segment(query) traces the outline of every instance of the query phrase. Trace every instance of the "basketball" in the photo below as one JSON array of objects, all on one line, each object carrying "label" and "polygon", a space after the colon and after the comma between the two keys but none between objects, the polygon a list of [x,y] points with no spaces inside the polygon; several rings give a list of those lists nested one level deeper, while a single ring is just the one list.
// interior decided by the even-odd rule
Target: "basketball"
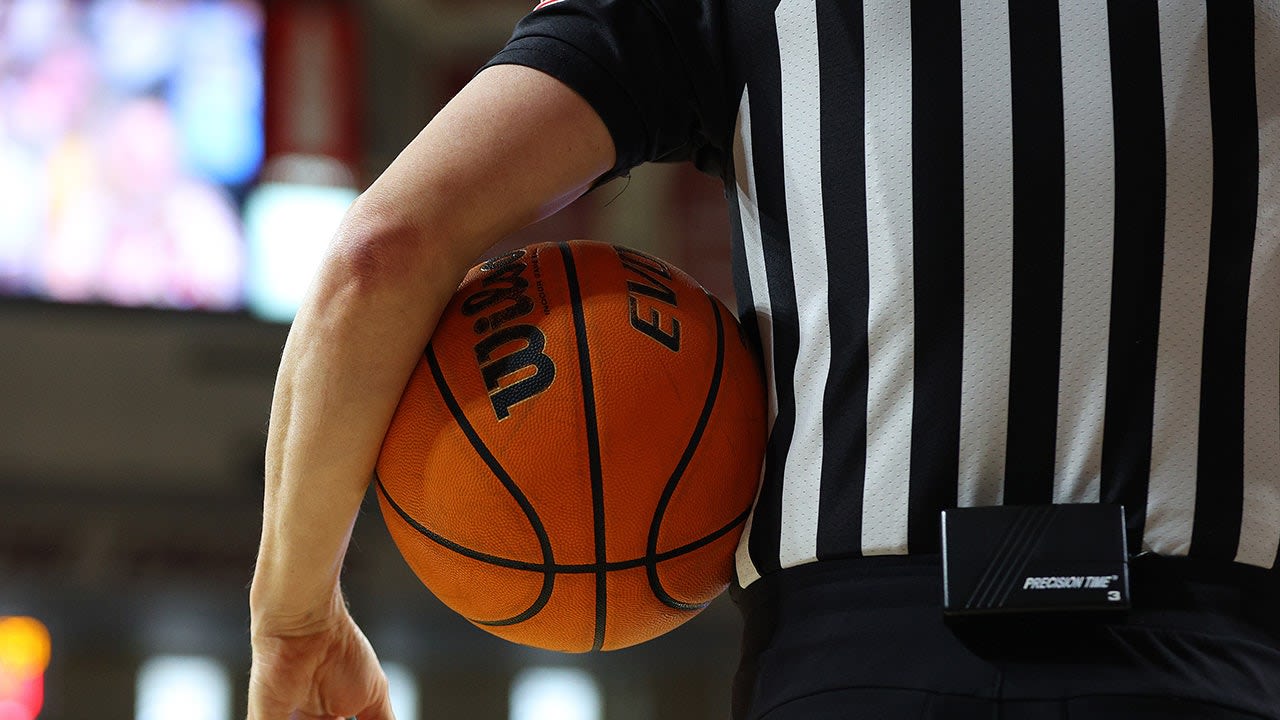
[{"label": "basketball", "polygon": [[378,457],[375,482],[385,523],[406,562],[434,595],[473,624],[511,642],[565,652],[619,649],[660,636],[690,619],[725,590],[732,577],[736,546],[754,502],[766,440],[766,395],[760,367],[733,313],[688,275],[656,257],[605,242],[577,241],[531,245],[473,267],[445,310],[403,394]]}]

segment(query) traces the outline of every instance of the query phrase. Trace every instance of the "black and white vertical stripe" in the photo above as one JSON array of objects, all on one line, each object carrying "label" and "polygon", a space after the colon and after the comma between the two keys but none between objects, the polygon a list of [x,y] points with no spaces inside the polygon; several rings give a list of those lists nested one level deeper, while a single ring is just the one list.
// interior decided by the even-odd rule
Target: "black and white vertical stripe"
[{"label": "black and white vertical stripe", "polygon": [[760,496],[737,560],[742,585],[774,570],[832,557],[937,551],[940,508],[1001,503],[1118,502],[1128,510],[1135,548],[1275,567],[1280,543],[1280,0],[1228,3],[1169,0],[862,0],[782,0],[739,47],[750,53],[734,140],[735,268],[745,316],[764,351],[770,383],[771,435]]}]

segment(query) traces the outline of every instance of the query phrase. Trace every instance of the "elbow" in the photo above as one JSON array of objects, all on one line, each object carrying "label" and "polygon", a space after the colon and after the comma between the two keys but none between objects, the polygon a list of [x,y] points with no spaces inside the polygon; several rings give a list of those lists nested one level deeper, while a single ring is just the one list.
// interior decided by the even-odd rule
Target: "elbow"
[{"label": "elbow", "polygon": [[448,232],[430,232],[398,214],[382,210],[375,204],[362,198],[352,205],[329,246],[319,273],[316,291],[321,302],[336,295],[362,297],[376,296],[389,292],[404,292],[405,288],[421,287],[425,284],[457,284],[458,264],[449,251],[451,241]]},{"label": "elbow", "polygon": [[326,270],[338,274],[344,283],[363,288],[372,288],[382,283],[394,281],[401,275],[413,271],[426,251],[424,235],[409,222],[392,214],[380,211],[362,198],[353,203],[333,239],[325,258]]}]

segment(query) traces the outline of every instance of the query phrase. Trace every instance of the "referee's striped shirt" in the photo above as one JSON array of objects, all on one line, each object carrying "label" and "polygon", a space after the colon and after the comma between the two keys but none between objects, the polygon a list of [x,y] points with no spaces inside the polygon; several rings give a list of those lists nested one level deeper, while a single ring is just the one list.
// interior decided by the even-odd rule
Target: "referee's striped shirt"
[{"label": "referee's striped shirt", "polygon": [[[594,103],[615,136],[622,168],[677,147],[722,169],[734,223],[734,268],[743,322],[758,335],[770,384],[770,439],[758,502],[738,553],[738,579],[744,586],[770,571],[836,557],[938,552],[940,509],[973,505],[1087,502],[1124,504],[1133,548],[1275,568],[1280,547],[1280,0],[862,0],[564,0],[526,19],[503,60],[535,65],[562,78]],[[646,105],[683,97],[691,108],[669,122]],[[668,137],[682,122],[695,127],[677,142]],[[574,62],[552,63],[559,41]],[[634,120],[618,109],[629,101],[640,110]]]}]

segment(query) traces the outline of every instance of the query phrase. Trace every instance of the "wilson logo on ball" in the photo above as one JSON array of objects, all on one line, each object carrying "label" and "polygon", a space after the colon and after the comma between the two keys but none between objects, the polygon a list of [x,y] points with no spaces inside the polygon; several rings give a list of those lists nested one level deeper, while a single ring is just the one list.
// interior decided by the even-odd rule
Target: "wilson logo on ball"
[{"label": "wilson logo on ball", "polygon": [[[464,298],[461,310],[468,317],[480,316],[474,321],[473,331],[482,338],[474,344],[474,352],[495,413],[499,420],[508,418],[512,406],[536,396],[550,386],[556,375],[555,364],[545,352],[546,339],[541,330],[535,325],[510,323],[529,314],[535,306],[527,292],[530,282],[522,276],[528,266],[521,261],[526,254],[525,250],[517,250],[486,262],[482,267],[481,289]],[[503,380],[514,376],[521,378],[504,386]]]}]

